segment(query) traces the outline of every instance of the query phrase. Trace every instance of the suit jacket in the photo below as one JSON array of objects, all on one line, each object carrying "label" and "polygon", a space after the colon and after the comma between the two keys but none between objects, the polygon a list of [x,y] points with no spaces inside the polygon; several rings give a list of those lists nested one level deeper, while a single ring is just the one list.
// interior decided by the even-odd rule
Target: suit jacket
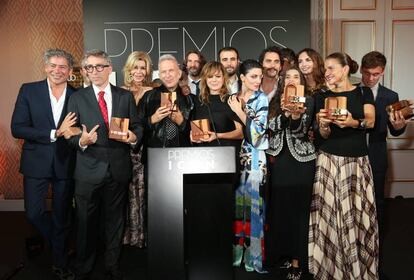
[{"label": "suit jacket", "polygon": [[[52,129],[57,129],[54,122],[47,81],[46,80],[23,84],[20,89],[16,102],[14,111],[12,116],[11,127],[12,134],[15,138],[24,139],[23,149],[21,154],[20,171],[23,175],[38,178],[48,178],[56,176],[56,178],[63,179],[71,178],[73,174],[74,162],[74,158],[75,154],[63,137],[58,138],[55,142],[51,142],[50,135]],[[67,113],[68,99],[75,90],[71,86],[67,85],[66,97],[63,110],[57,127],[59,127]]]},{"label": "suit jacket", "polygon": [[400,130],[395,130],[389,120],[388,114],[385,107],[396,102],[399,100],[397,93],[381,85],[379,85],[378,91],[375,102],[375,124],[373,128],[368,130],[369,138],[369,157],[371,165],[373,172],[386,172],[388,166],[387,157],[387,145],[386,141],[387,133],[387,126],[389,130],[391,135],[395,136],[399,136],[405,131],[405,127]]},{"label": "suit jacket", "polygon": [[[99,124],[97,142],[89,146],[83,151],[79,145],[80,135],[72,137],[69,141],[73,147],[77,148],[77,157],[74,178],[78,180],[93,184],[100,183],[104,178],[109,167],[109,169],[114,180],[122,183],[126,183],[130,180],[132,173],[132,167],[130,155],[131,145],[117,141],[108,138],[108,129],[105,124],[92,86],[78,90],[73,94],[69,101],[68,107],[68,111],[76,113],[78,126],[85,125],[89,132],[95,125]],[[142,125],[138,121],[137,108],[132,94],[127,90],[117,87],[111,85],[112,97],[112,117],[129,118],[129,129],[134,132],[138,139],[138,144],[141,140],[143,135]]]},{"label": "suit jacket", "polygon": [[[155,124],[151,124],[151,117],[160,106],[162,92],[168,92],[168,89],[163,85],[162,85],[149,91],[147,91],[141,99],[138,105],[138,112],[141,123],[144,125],[145,131],[145,136],[144,143],[146,147],[163,147],[164,145],[166,134],[166,118]],[[181,87],[177,87],[176,91],[177,95],[177,104],[183,115],[184,119],[183,123],[178,128],[178,140],[177,142],[180,147],[190,146],[189,136],[190,128],[188,122],[193,105],[192,99],[190,95],[184,96],[181,91]]]}]

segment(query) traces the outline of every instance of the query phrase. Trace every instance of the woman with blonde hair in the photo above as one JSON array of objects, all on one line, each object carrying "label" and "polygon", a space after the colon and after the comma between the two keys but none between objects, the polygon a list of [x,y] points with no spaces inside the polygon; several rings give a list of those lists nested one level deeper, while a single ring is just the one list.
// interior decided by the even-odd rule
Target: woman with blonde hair
[{"label": "woman with blonde hair", "polygon": [[[137,154],[131,151],[131,157],[133,165],[133,177],[129,186],[128,198],[127,217],[124,238],[124,244],[128,244],[142,248],[146,246],[146,199],[144,177],[144,167],[141,160],[142,154],[142,146]],[[137,106],[145,92],[152,89],[152,72],[153,72],[151,59],[147,53],[139,51],[133,51],[128,57],[124,67],[123,66],[124,80],[124,88],[131,91],[135,99]]]}]

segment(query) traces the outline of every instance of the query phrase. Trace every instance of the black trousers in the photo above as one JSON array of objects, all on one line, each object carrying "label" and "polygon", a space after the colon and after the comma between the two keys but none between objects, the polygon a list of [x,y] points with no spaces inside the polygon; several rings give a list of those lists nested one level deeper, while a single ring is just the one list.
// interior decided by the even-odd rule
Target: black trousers
[{"label": "black trousers", "polygon": [[[71,200],[73,196],[73,181],[54,178],[36,178],[24,176],[24,200],[26,216],[30,223],[32,223],[48,242],[52,249],[53,255],[53,265],[64,268],[67,264],[67,250],[66,241],[71,222],[70,214],[71,204]],[[46,200],[49,184],[52,186],[52,213],[48,212]]]},{"label": "black trousers", "polygon": [[[96,250],[99,231],[100,227],[104,229],[105,254],[105,266],[108,271],[119,265],[119,260],[122,246],[122,242],[125,220],[125,206],[128,183],[121,183],[113,180],[113,179],[108,169],[106,176],[99,184],[92,184],[80,181],[76,181],[75,188],[75,195],[77,218],[77,235],[76,239],[77,257],[75,266],[77,274],[82,275],[88,274],[92,271],[96,256]],[[98,224],[101,220],[103,223],[103,228]]]}]

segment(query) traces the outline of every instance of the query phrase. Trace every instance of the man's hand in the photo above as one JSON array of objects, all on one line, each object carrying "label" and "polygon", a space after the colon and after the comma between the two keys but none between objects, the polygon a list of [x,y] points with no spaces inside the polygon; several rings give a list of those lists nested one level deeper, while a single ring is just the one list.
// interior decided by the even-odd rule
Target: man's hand
[{"label": "man's hand", "polygon": [[123,141],[129,144],[134,143],[138,142],[137,141],[137,137],[132,131],[128,130],[128,138],[125,140]]},{"label": "man's hand", "polygon": [[184,118],[181,112],[177,106],[176,109],[177,107],[177,111],[173,111],[170,118],[171,118],[172,121],[178,125],[178,126],[182,124],[184,120]]},{"label": "man's hand", "polygon": [[156,111],[151,117],[151,124],[155,124],[159,122],[169,115],[171,111],[170,109],[171,109],[170,107],[166,107],[162,106],[164,107],[159,107]]},{"label": "man's hand", "polygon": [[405,120],[401,111],[396,111],[389,114],[389,119],[392,125],[395,130],[399,130],[403,128],[407,125],[410,120]]},{"label": "man's hand", "polygon": [[99,125],[95,125],[90,132],[88,132],[86,127],[83,123],[82,126],[83,128],[80,140],[80,146],[83,147],[91,145],[96,143],[97,139],[97,133],[96,131],[99,127]]},{"label": "man's hand", "polygon": [[65,131],[70,127],[76,124],[77,118],[75,113],[71,112],[69,112],[65,117],[60,126],[56,131],[56,138],[63,136],[64,136]]}]

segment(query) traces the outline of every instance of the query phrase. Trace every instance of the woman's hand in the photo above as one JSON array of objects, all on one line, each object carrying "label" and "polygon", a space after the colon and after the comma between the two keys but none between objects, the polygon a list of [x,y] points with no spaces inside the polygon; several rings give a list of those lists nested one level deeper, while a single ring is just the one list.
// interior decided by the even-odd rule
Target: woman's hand
[{"label": "woman's hand", "polygon": [[354,119],[353,118],[351,113],[349,111],[345,119],[341,120],[342,119],[337,119],[332,122],[338,126],[338,127],[342,128],[349,127],[354,128],[358,128],[359,124],[359,121]]},{"label": "woman's hand", "polygon": [[324,129],[327,130],[332,122],[332,120],[327,118],[328,114],[328,110],[326,109],[322,109],[316,114],[316,118],[320,129]]},{"label": "woman's hand", "polygon": [[240,101],[237,97],[236,95],[231,95],[228,99],[228,103],[233,112],[237,113],[238,112],[243,111],[242,107],[242,103]]}]

